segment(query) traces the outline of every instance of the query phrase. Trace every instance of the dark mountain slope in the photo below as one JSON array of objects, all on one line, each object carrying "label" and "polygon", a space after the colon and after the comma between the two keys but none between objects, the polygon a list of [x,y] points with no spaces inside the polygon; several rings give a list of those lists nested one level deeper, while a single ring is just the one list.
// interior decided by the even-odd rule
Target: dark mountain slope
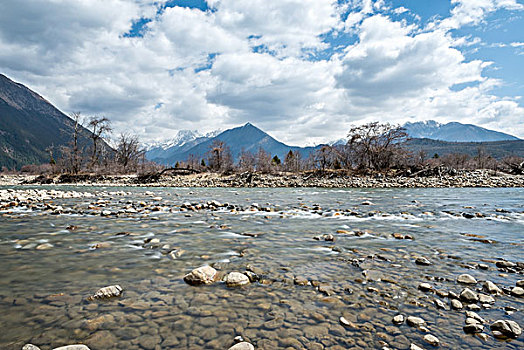
[{"label": "dark mountain slope", "polygon": [[[74,121],[56,108],[39,95],[21,84],[16,83],[0,73],[0,167],[18,168],[26,164],[41,164],[49,161],[49,156],[45,149],[52,146],[55,150],[54,154],[58,157],[58,149],[63,145],[67,145],[72,139],[74,127]],[[86,146],[90,144],[89,131],[82,127],[80,131],[79,146]]]}]

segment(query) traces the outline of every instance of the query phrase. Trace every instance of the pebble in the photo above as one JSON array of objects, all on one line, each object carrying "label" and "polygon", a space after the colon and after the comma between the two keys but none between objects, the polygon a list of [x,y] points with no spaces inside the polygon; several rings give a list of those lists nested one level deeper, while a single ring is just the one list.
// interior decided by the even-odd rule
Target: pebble
[{"label": "pebble", "polygon": [[91,350],[85,345],[80,344],[77,344],[73,345],[68,345],[57,348],[52,349],[54,350]]},{"label": "pebble", "polygon": [[423,257],[418,257],[415,261],[416,264],[419,265],[428,266],[432,264],[427,258]]},{"label": "pebble", "polygon": [[521,287],[514,287],[513,289],[512,287],[511,294],[514,296],[519,297],[523,297],[524,295],[524,289]]},{"label": "pebble", "polygon": [[345,327],[351,326],[351,324],[346,318],[342,317],[340,317],[339,320],[340,324],[342,324],[343,326],[347,326]]},{"label": "pebble", "polygon": [[524,289],[524,280],[520,280],[516,282],[516,286],[519,287],[523,287]]},{"label": "pebble", "polygon": [[468,274],[461,274],[461,275],[457,277],[457,282],[465,284],[476,284],[477,282],[477,280],[472,276]]},{"label": "pebble", "polygon": [[456,299],[452,299],[451,301],[451,305],[452,309],[459,310],[463,308],[463,304],[458,300]]},{"label": "pebble", "polygon": [[440,344],[439,339],[436,337],[430,334],[426,334],[423,338],[427,343],[433,346],[439,346]]},{"label": "pebble", "polygon": [[217,271],[212,267],[208,265],[203,266],[193,270],[189,273],[184,276],[184,281],[191,285],[210,284],[214,282],[217,275]]},{"label": "pebble", "polygon": [[399,315],[394,316],[393,319],[393,323],[397,324],[398,325],[402,324],[403,323],[404,323],[405,318],[404,316],[399,314]]},{"label": "pebble", "polygon": [[418,289],[425,292],[430,291],[432,290],[432,286],[428,283],[420,283],[418,287]]},{"label": "pebble", "polygon": [[408,316],[406,322],[407,320],[407,324],[413,327],[419,327],[425,324],[425,322],[422,318],[413,316]]},{"label": "pebble", "polygon": [[424,350],[424,349],[420,347],[415,344],[412,343],[410,346],[410,350]]}]

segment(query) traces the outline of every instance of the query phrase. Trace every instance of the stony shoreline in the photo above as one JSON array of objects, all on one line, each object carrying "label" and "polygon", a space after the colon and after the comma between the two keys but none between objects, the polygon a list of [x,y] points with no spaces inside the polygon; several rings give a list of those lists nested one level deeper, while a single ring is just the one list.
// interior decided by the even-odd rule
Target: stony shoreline
[{"label": "stony shoreline", "polygon": [[413,177],[407,176],[361,175],[350,175],[340,172],[289,174],[270,174],[246,173],[227,175],[212,173],[204,173],[188,175],[178,175],[174,176],[166,175],[153,179],[148,179],[134,175],[83,176],[77,179],[54,177],[43,178],[32,175],[0,175],[0,186],[35,185],[45,184],[52,185],[105,186],[134,186],[157,187],[227,187],[236,188],[247,187],[270,188],[298,188],[302,187],[339,188],[446,188],[479,187],[489,188],[502,187],[524,187],[524,175],[512,175],[490,170],[476,170],[474,171],[461,171],[453,175],[431,176],[421,176]]}]

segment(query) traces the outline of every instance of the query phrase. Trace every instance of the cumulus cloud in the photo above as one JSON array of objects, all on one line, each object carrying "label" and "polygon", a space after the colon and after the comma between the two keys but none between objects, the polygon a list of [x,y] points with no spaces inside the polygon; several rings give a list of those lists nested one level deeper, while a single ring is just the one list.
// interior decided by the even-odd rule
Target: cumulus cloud
[{"label": "cumulus cloud", "polygon": [[[487,78],[483,72],[492,62],[466,59],[461,49],[479,44],[479,38],[452,36],[451,31],[461,26],[481,24],[488,14],[501,9],[517,11],[523,7],[514,0],[452,0],[453,7],[448,17],[430,26],[391,19],[408,10],[403,8],[392,9],[388,1],[358,0],[337,1],[333,0],[207,0],[208,10],[164,6],[165,1],[109,0],[3,0],[0,4],[0,67],[2,72],[40,93],[65,112],[80,111],[88,115],[105,115],[111,119],[116,132],[127,130],[135,132],[145,141],[171,138],[179,129],[198,129],[202,132],[231,127],[250,121],[284,142],[303,145],[329,141],[343,136],[351,124],[374,120],[398,122],[430,119],[471,122],[524,136],[524,125],[512,129],[511,124],[523,119],[524,112],[517,97],[495,97],[492,89],[505,82]],[[132,37],[128,35],[133,23],[139,23],[146,18],[141,36]]]}]

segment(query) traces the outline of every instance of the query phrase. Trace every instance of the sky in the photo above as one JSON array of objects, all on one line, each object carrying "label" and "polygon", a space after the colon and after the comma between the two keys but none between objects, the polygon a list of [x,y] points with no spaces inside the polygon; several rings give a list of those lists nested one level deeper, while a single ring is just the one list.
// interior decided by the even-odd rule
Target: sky
[{"label": "sky", "polygon": [[519,0],[159,0],[1,0],[0,5],[0,72],[36,91],[65,113],[80,112],[85,116],[104,116],[110,119],[115,133],[134,132],[144,142],[169,140],[181,129],[198,130],[202,133],[234,127],[251,122],[284,143],[302,146],[317,144],[343,138],[352,125],[375,121],[397,124],[426,120],[470,123],[524,137],[524,2]]}]

